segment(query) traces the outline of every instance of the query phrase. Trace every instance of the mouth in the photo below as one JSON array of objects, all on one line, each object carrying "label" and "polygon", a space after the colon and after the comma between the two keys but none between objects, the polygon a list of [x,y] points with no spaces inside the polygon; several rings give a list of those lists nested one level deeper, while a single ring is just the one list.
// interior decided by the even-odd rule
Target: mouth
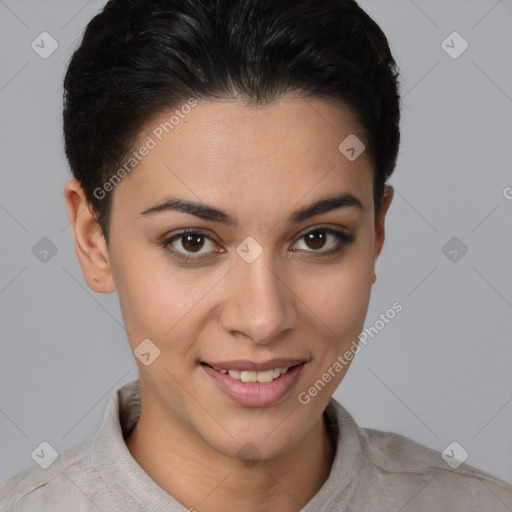
[{"label": "mouth", "polygon": [[208,362],[200,362],[200,366],[222,392],[238,404],[247,407],[262,407],[271,405],[283,399],[291,391],[307,361],[299,359],[286,359],[282,358],[260,363],[245,361]]},{"label": "mouth", "polygon": [[268,383],[278,379],[299,363],[288,367],[276,367],[261,371],[247,370],[229,369],[219,368],[202,362],[201,364],[206,366],[222,374],[227,375],[236,380],[246,383],[256,382],[261,383]]}]

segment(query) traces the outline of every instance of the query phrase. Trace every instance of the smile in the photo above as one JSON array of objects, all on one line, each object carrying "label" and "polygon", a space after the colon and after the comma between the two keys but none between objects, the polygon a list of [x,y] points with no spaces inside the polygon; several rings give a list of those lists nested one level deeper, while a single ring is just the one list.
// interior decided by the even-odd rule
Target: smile
[{"label": "smile", "polygon": [[264,363],[255,363],[244,361],[236,361],[220,363],[211,363],[201,362],[200,366],[222,393],[238,404],[247,407],[262,407],[272,405],[285,398],[297,382],[299,376],[307,361],[294,359],[277,359]]},{"label": "smile", "polygon": [[231,369],[228,370],[211,367],[215,370],[223,374],[228,374],[232,378],[246,383],[251,382],[257,382],[262,383],[271,382],[277,379],[282,375],[288,372],[289,367],[274,368],[272,369],[261,371],[243,371]]}]

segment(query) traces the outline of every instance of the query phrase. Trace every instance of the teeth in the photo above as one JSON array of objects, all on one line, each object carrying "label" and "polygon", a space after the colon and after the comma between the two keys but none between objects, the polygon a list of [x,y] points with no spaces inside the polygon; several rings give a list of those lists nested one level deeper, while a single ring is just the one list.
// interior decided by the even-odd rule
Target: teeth
[{"label": "teeth", "polygon": [[274,370],[270,369],[271,370],[256,372],[256,378],[257,382],[270,382],[273,380],[273,376]]},{"label": "teeth", "polygon": [[269,382],[280,377],[282,375],[287,372],[289,368],[278,368],[261,371],[255,372],[257,371],[219,370],[219,371],[224,374],[228,373],[230,377],[235,379],[240,380],[245,383],[252,382],[261,382],[259,383]]},{"label": "teeth", "polygon": [[256,382],[257,380],[257,372],[253,371],[241,371],[240,381],[245,382]]}]

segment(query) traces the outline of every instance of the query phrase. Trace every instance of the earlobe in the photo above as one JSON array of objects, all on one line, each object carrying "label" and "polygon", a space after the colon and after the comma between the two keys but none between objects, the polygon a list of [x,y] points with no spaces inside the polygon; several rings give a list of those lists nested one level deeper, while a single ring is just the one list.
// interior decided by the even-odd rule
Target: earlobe
[{"label": "earlobe", "polygon": [[98,223],[88,204],[82,188],[76,179],[72,179],[64,186],[64,194],[67,206],[67,211],[73,234],[76,253],[82,268],[85,281],[90,288],[99,293],[110,293],[115,291],[115,285],[110,266],[109,254],[101,228]]}]

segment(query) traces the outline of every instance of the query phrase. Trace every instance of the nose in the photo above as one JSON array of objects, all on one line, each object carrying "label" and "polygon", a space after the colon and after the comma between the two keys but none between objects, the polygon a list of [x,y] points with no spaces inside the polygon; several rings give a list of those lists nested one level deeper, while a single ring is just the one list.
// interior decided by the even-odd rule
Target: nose
[{"label": "nose", "polygon": [[241,258],[236,263],[225,283],[226,289],[226,299],[223,304],[220,314],[220,324],[224,331],[233,336],[243,336],[258,344],[268,344],[275,340],[286,331],[290,330],[296,327],[298,320],[296,305],[297,299],[283,273],[272,267],[272,261],[266,255],[266,250],[253,263],[248,263]]}]

